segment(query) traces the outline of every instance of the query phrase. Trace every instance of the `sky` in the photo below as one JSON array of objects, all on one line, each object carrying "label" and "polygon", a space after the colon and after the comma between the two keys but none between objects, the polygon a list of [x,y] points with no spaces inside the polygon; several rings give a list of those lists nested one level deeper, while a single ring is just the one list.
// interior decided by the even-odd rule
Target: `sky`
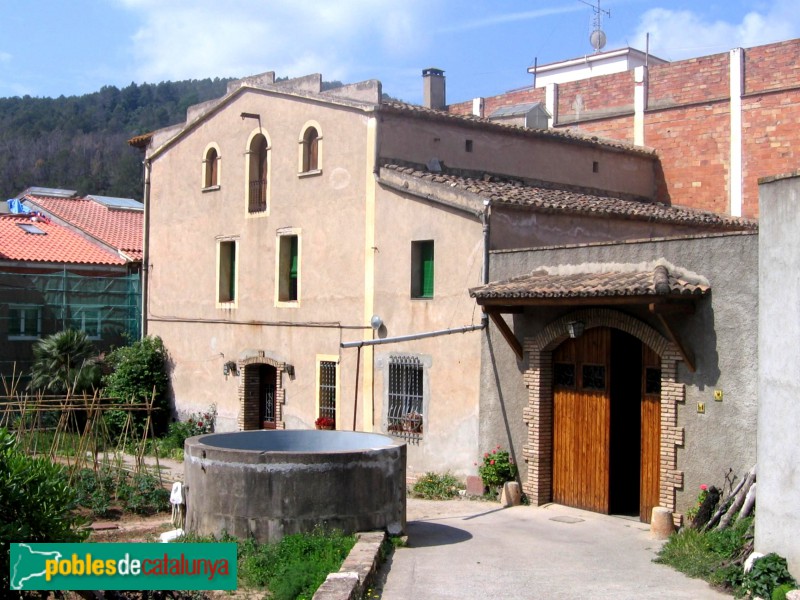
[{"label": "sky", "polygon": [[0,0],[0,97],[24,96],[49,97],[80,95],[95,92],[108,84],[121,88],[130,84],[221,77],[242,77],[271,70],[281,77],[321,73],[324,80],[349,83],[379,78],[386,93],[409,102],[421,103],[423,68],[434,67],[444,70],[449,104],[532,85],[527,68],[593,53],[589,40],[598,13],[607,39],[605,51],[630,46],[644,50],[648,32],[650,53],[666,60],[678,60],[800,37],[800,4],[795,0],[600,0],[600,12],[595,11],[598,0],[284,0]]}]

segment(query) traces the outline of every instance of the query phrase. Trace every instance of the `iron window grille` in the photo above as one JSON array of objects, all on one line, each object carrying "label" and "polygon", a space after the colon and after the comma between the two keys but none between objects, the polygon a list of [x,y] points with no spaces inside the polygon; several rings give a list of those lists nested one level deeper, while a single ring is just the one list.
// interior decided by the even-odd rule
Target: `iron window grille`
[{"label": "iron window grille", "polygon": [[336,362],[332,361],[320,361],[319,366],[319,417],[324,417],[333,420],[335,429],[336,419]]},{"label": "iron window grille", "polygon": [[409,440],[418,440],[422,438],[424,428],[423,415],[423,367],[419,358],[411,356],[391,356],[389,362],[388,419],[388,430],[390,434]]}]

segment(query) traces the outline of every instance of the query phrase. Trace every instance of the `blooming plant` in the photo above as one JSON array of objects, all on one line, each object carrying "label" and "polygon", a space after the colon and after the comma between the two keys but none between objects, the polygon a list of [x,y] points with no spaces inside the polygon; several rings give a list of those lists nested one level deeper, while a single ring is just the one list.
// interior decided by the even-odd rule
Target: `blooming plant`
[{"label": "blooming plant", "polygon": [[327,417],[320,417],[315,420],[315,425],[317,429],[326,429],[331,430],[335,428],[335,423],[334,419]]},{"label": "blooming plant", "polygon": [[700,484],[700,492],[696,503],[693,507],[689,508],[686,512],[686,516],[690,523],[693,521],[706,498],[708,494],[708,486],[705,484]]},{"label": "blooming plant", "polygon": [[482,463],[478,470],[483,483],[486,487],[495,488],[502,486],[505,482],[514,480],[517,474],[517,468],[508,451],[502,450],[499,445],[490,453],[485,453],[482,460]]}]

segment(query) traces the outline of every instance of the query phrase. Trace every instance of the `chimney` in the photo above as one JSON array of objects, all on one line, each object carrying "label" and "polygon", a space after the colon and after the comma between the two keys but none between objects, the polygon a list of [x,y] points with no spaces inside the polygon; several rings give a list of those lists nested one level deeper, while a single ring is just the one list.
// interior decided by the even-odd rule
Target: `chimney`
[{"label": "chimney", "polygon": [[428,68],[423,70],[423,106],[434,109],[441,110],[446,107],[445,90],[445,82],[444,71],[436,68]]}]

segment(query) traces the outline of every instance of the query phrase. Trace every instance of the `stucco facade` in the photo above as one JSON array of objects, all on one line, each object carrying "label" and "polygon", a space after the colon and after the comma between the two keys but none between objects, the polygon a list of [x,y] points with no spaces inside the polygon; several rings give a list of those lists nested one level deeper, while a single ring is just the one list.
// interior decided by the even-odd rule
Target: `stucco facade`
[{"label": "stucco facade", "polygon": [[798,308],[800,304],[800,288],[796,274],[800,268],[798,251],[797,228],[800,223],[800,214],[797,208],[800,197],[800,178],[796,174],[762,180],[759,187],[761,212],[759,250],[759,382],[757,504],[755,538],[756,550],[763,553],[776,552],[786,558],[793,575],[800,576],[800,546],[796,533],[800,525],[796,510],[800,502],[800,484],[797,479],[800,451],[796,442],[798,421],[800,417],[797,400],[800,395],[796,374],[800,365],[797,341],[800,331]]}]

